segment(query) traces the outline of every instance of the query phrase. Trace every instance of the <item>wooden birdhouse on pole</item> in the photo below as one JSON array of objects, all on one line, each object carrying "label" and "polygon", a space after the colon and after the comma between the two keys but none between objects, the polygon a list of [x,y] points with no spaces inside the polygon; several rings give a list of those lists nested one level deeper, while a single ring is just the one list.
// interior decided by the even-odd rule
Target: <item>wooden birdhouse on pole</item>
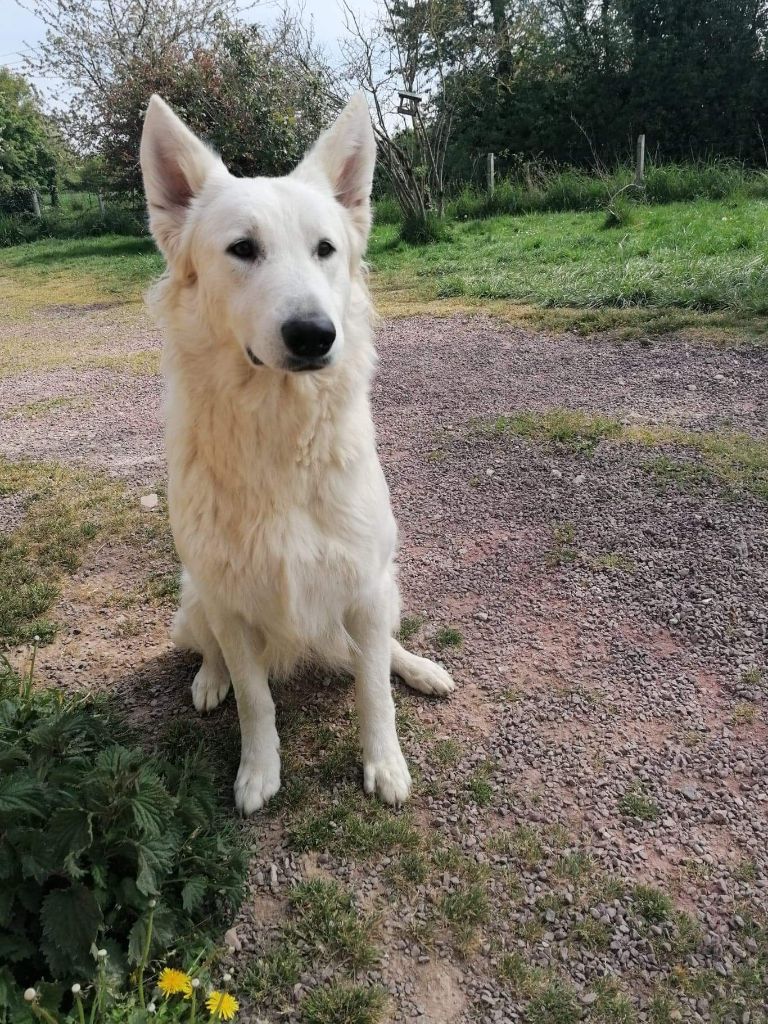
[{"label": "wooden birdhouse on pole", "polygon": [[413,117],[417,116],[418,110],[418,105],[424,100],[422,95],[406,91],[399,91],[400,102],[398,108],[398,113]]}]

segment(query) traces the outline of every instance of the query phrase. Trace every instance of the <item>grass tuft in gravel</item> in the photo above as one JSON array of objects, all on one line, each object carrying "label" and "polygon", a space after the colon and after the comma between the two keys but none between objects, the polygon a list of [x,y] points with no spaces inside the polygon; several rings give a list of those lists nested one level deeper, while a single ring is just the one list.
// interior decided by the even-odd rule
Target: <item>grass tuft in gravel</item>
[{"label": "grass tuft in gravel", "polygon": [[351,969],[363,969],[371,966],[378,961],[378,952],[370,940],[374,923],[372,919],[359,916],[351,894],[334,881],[312,879],[294,887],[288,897],[297,919],[293,930],[306,946],[314,949],[318,957],[324,961],[330,959]]},{"label": "grass tuft in gravel", "polygon": [[652,886],[644,885],[639,885],[634,887],[630,895],[633,907],[636,913],[650,923],[660,923],[671,919],[673,912],[673,905],[671,900],[668,896]]},{"label": "grass tuft in gravel", "polygon": [[575,529],[572,523],[554,524],[552,531],[552,547],[545,553],[545,564],[551,568],[558,567],[571,564],[579,559],[580,555],[575,543]]},{"label": "grass tuft in gravel", "polygon": [[479,422],[476,427],[483,432],[516,436],[535,441],[550,442],[574,452],[587,453],[592,451],[602,439],[617,437],[623,428],[617,420],[596,414],[562,408],[556,408],[542,413],[523,411],[508,415],[502,415],[492,422]]},{"label": "grass tuft in gravel", "polygon": [[320,966],[333,965],[341,976],[372,967],[379,960],[379,952],[373,940],[376,921],[372,917],[360,914],[350,893],[334,880],[313,879],[294,886],[289,894],[290,915],[276,944],[252,962],[243,978],[244,988],[258,1007],[269,1006],[283,1011],[289,1004],[293,989],[303,974]]},{"label": "grass tuft in gravel", "polygon": [[383,1015],[386,1005],[385,991],[380,986],[366,987],[333,981],[328,987],[315,989],[306,996],[300,1006],[301,1020],[306,1024],[376,1024],[383,1019]]},{"label": "grass tuft in gravel", "polygon": [[399,640],[404,643],[417,634],[426,621],[425,617],[417,614],[412,616],[402,616],[400,623],[400,627],[397,635]]},{"label": "grass tuft in gravel", "polygon": [[526,1009],[525,1018],[528,1024],[576,1024],[581,1018],[581,1012],[575,990],[565,982],[558,978],[554,978],[546,983],[530,1000]]},{"label": "grass tuft in gravel", "polygon": [[319,804],[287,822],[287,835],[291,847],[300,852],[311,850],[321,851],[326,850],[340,856],[356,855],[363,858],[390,852],[397,849],[416,850],[420,843],[420,837],[413,825],[411,816],[407,811],[396,815],[389,809],[372,800],[366,800],[356,785],[344,788],[337,802]]},{"label": "grass tuft in gravel", "polygon": [[443,765],[451,765],[455,764],[461,759],[462,753],[462,748],[459,742],[450,738],[438,739],[433,745],[431,753],[434,759],[439,763]]},{"label": "grass tuft in gravel", "polygon": [[618,807],[621,814],[627,817],[646,822],[656,821],[660,817],[661,811],[658,805],[649,797],[640,783],[635,783],[627,789],[621,798]]},{"label": "grass tuft in gravel", "polygon": [[449,648],[460,648],[463,644],[463,635],[458,629],[448,626],[443,626],[438,629],[434,637],[434,644],[440,651]]},{"label": "grass tuft in gravel", "polygon": [[0,459],[0,498],[17,495],[23,503],[24,513],[18,528],[8,533],[0,533],[0,644],[28,643],[36,634],[44,644],[54,637],[56,627],[47,614],[59,594],[63,579],[77,569],[89,544],[99,537],[113,542],[128,538],[138,546],[167,554],[171,547],[170,536],[164,515],[142,516],[138,502],[128,495],[124,486],[104,476],[51,463],[11,463]]}]

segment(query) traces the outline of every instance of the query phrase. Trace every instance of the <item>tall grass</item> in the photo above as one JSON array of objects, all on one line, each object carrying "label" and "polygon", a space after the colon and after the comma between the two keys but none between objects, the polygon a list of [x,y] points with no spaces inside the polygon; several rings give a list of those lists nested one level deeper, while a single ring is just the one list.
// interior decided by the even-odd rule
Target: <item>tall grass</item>
[{"label": "tall grass", "polygon": [[145,217],[134,210],[116,205],[108,205],[102,215],[98,209],[75,210],[56,208],[45,208],[40,219],[29,213],[0,213],[0,248],[48,238],[87,238],[110,234],[137,236],[146,232]]},{"label": "tall grass", "polygon": [[[481,189],[465,186],[448,202],[447,216],[460,221],[486,218],[503,214],[594,211],[608,209],[613,196],[633,183],[634,173],[630,166],[619,166],[598,175],[573,168],[560,169],[532,168],[523,176],[501,179],[492,195]],[[634,193],[637,198],[653,204],[703,200],[719,200],[729,197],[768,198],[768,173],[748,168],[738,163],[717,161],[701,162],[686,164],[652,164],[647,167],[643,188]]]}]

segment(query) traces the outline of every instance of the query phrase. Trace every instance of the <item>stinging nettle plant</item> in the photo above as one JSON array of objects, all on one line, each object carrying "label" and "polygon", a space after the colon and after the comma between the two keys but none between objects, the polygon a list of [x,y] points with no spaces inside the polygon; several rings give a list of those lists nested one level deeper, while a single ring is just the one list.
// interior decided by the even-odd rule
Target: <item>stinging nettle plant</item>
[{"label": "stinging nettle plant", "polygon": [[58,692],[35,692],[10,673],[7,665],[0,672],[0,1015],[19,1007],[22,991],[45,980],[63,982],[61,989],[96,975],[96,949],[107,949],[110,972],[119,976],[184,938],[186,945],[205,942],[206,932],[214,934],[241,900],[247,862],[234,825],[221,819],[213,770],[198,750],[175,763],[131,745],[126,731],[98,702],[66,699]]}]

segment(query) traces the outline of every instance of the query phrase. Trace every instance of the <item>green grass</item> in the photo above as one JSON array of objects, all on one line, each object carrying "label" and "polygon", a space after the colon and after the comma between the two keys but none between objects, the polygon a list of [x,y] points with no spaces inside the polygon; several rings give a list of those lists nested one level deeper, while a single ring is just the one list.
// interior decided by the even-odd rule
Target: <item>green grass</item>
[{"label": "green grass", "polygon": [[403,616],[401,620],[397,636],[400,641],[404,643],[417,634],[426,620],[422,615],[415,615],[413,616]]},{"label": "green grass", "polygon": [[305,946],[313,947],[318,957],[325,962],[329,960],[353,970],[365,969],[375,964],[379,954],[371,942],[372,920],[358,915],[351,894],[334,881],[313,879],[294,886],[289,898],[297,919],[294,928],[295,933]]},{"label": "green grass", "polygon": [[[768,285],[765,254],[768,249],[768,203],[762,200],[734,199],[637,208],[634,222],[625,229],[604,231],[601,213],[554,213],[496,217],[454,224],[451,239],[421,248],[399,242],[396,228],[386,224],[375,229],[370,248],[376,288],[397,298],[397,291],[428,301],[441,298],[471,302],[497,300],[541,307],[643,309],[646,322],[649,312],[665,310],[668,321],[655,325],[661,331],[698,323],[696,317],[680,317],[675,311],[728,312],[730,322],[768,315]],[[611,327],[610,317],[595,326]],[[614,325],[629,321],[627,317],[618,317]]]},{"label": "green grass", "polygon": [[275,944],[250,964],[243,978],[244,988],[257,1007],[270,1006],[282,1011],[288,1008],[294,987],[304,973],[316,965],[333,965],[335,976],[330,988],[315,988],[302,1002],[303,1020],[314,1019],[327,1022],[348,1021],[375,1022],[382,1005],[380,990],[352,987],[343,978],[374,966],[379,958],[379,952],[373,941],[375,919],[358,911],[351,893],[333,880],[313,879],[294,886],[289,895],[289,915]]},{"label": "green grass", "polygon": [[301,1020],[306,1024],[376,1024],[381,1020],[386,1004],[386,996],[382,987],[366,987],[333,981],[327,988],[315,988],[302,1002],[300,1006]]},{"label": "green grass", "polygon": [[[768,308],[765,253],[768,249],[768,203],[762,199],[733,198],[637,207],[630,226],[604,231],[602,212],[555,212],[462,221],[450,225],[450,238],[427,246],[412,246],[400,240],[397,224],[380,223],[373,230],[369,253],[375,297],[383,312],[394,315],[429,310],[446,313],[481,306],[513,319],[531,320],[555,330],[569,327],[585,333],[608,330],[652,334],[693,327],[721,333],[740,329],[763,335]],[[0,274],[12,276],[9,292],[10,308],[61,303],[85,304],[102,301],[138,302],[145,287],[162,270],[162,260],[149,237],[106,235],[98,238],[41,240],[0,250]]]},{"label": "green grass", "polygon": [[633,783],[620,799],[618,807],[621,814],[627,817],[646,822],[656,821],[660,817],[661,811],[659,807],[645,792],[641,785]]},{"label": "green grass", "polygon": [[615,419],[563,408],[556,408],[542,413],[524,411],[508,415],[502,415],[490,423],[480,421],[477,426],[479,432],[518,436],[529,440],[549,442],[576,452],[591,452],[602,439],[615,437],[621,433],[621,424]]},{"label": "green grass", "polygon": [[443,626],[438,629],[433,639],[436,647],[440,650],[451,648],[460,648],[463,644],[463,635],[459,630],[453,627]]},{"label": "green grass", "polygon": [[128,503],[123,485],[86,472],[43,463],[11,463],[0,459],[0,496],[19,496],[25,512],[16,531],[0,534],[0,645],[28,642],[37,635],[44,644],[52,638],[57,628],[47,615],[59,593],[63,578],[77,569],[88,545],[102,533],[116,534],[138,521],[135,507]]}]

